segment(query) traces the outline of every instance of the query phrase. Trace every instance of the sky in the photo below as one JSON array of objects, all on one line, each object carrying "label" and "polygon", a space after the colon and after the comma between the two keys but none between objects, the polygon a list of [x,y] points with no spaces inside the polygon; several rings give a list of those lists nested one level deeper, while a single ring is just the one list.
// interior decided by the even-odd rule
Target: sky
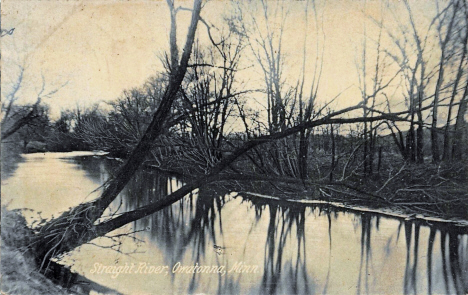
[{"label": "sky", "polygon": [[[85,107],[115,99],[126,89],[139,86],[149,77],[162,69],[160,58],[167,49],[170,21],[166,1],[131,0],[127,1],[108,0],[104,1],[46,1],[4,0],[2,4],[2,29],[16,28],[13,34],[2,37],[2,98],[9,94],[22,66],[25,70],[21,88],[18,92],[18,102],[33,102],[45,84],[43,93],[58,91],[42,100],[50,105],[52,117],[57,117],[61,109],[72,108],[78,105]],[[334,104],[338,107],[352,105],[360,100],[356,62],[361,58],[365,27],[368,38],[376,38],[378,30],[364,13],[379,19],[382,9],[389,3],[378,0],[330,0],[316,2],[319,21],[317,28],[314,20],[309,16],[307,29],[304,17],[305,1],[294,1],[288,4],[289,14],[284,35],[283,45],[286,56],[285,73],[292,85],[297,80],[303,53],[304,30],[308,31],[306,78],[311,78],[314,66],[316,42],[324,49],[323,66],[319,96],[321,100],[325,102],[343,92]],[[211,0],[206,3],[202,11],[203,18],[215,26],[222,26],[223,15],[230,13],[233,4],[227,1]],[[434,9],[432,0],[412,0],[417,21],[426,22]],[[248,81],[251,88],[263,87],[260,70],[251,55],[245,60],[254,66],[241,74]],[[182,11],[178,16],[179,42],[183,41],[191,12]],[[261,15],[253,9],[259,2],[242,2],[253,18],[261,20]],[[201,40],[206,40],[206,29],[200,26],[197,34]],[[176,5],[192,7],[191,1],[177,1]],[[390,0],[390,4],[401,8],[398,0]]]}]

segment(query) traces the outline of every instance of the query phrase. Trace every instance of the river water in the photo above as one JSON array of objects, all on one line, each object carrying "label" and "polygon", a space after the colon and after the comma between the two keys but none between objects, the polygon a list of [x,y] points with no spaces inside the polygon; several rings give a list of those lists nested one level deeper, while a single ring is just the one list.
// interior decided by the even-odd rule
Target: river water
[{"label": "river water", "polygon": [[[111,233],[108,237],[95,240],[92,244],[82,246],[60,261],[89,279],[125,294],[316,294],[351,294],[355,293],[378,294],[464,294],[468,292],[468,233],[458,228],[396,219],[365,213],[356,213],[324,207],[303,206],[245,199],[223,187],[211,187],[197,190],[172,206]],[[99,196],[99,187],[115,169],[115,162],[85,153],[47,153],[23,155],[23,159],[9,178],[2,180],[2,202],[10,208],[29,208],[35,211],[24,211],[31,223],[39,217],[49,218],[70,207]],[[117,214],[162,198],[182,185],[177,179],[159,176],[154,172],[141,170],[110,207],[108,214]]]}]

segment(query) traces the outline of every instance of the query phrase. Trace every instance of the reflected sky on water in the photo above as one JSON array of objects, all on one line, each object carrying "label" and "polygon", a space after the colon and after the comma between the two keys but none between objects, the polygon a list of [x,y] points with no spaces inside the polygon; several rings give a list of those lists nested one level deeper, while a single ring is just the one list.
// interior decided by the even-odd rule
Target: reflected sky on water
[{"label": "reflected sky on water", "polygon": [[[63,260],[75,270],[89,278],[126,294],[180,294],[195,293],[218,294],[383,294],[445,294],[468,293],[468,234],[452,227],[435,226],[413,221],[406,221],[369,214],[347,212],[325,207],[295,206],[269,202],[248,200],[233,194],[225,187],[210,186],[198,189],[179,202],[151,216],[139,220],[110,234],[117,235],[134,232],[124,238],[103,238],[93,241],[95,245],[84,245]],[[14,174],[2,184],[2,199],[10,202],[11,208],[30,207],[42,212],[43,216],[51,216],[86,199],[96,197],[97,193],[88,195],[108,178],[115,165],[108,161],[92,156],[73,158],[68,155],[38,154],[27,155]],[[183,184],[176,179],[158,176],[155,172],[143,171],[138,173],[112,205],[107,214],[117,214],[162,198]],[[112,250],[116,240],[120,244]],[[119,265],[123,273],[117,274]]]}]

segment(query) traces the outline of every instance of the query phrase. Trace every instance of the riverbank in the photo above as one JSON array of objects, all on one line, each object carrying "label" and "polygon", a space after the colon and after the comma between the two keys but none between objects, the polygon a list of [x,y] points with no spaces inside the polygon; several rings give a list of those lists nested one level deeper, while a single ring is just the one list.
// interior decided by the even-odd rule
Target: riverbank
[{"label": "riverbank", "polygon": [[72,272],[67,268],[55,262],[49,262],[47,276],[40,272],[33,253],[33,247],[31,246],[32,232],[28,227],[25,219],[17,210],[10,211],[3,206],[1,212],[1,294],[16,295],[42,295],[46,294],[63,295],[69,295],[90,294],[91,290],[102,294],[119,294],[118,292],[96,283],[89,280],[84,277]]},{"label": "riverbank", "polygon": [[437,217],[420,214],[409,214],[397,209],[380,208],[374,209],[369,207],[350,205],[344,203],[338,202],[320,200],[298,199],[282,198],[250,192],[239,192],[236,196],[240,195],[241,197],[246,198],[256,203],[267,202],[289,203],[295,205],[331,207],[336,210],[349,211],[357,213],[369,213],[405,221],[419,221],[437,227],[454,226],[465,232],[468,230],[468,220],[455,218],[451,219],[445,219]]},{"label": "riverbank", "polygon": [[251,180],[245,181],[236,187],[234,191],[243,192],[255,198],[278,200],[293,203],[314,205],[325,204],[341,208],[360,211],[364,210],[389,216],[394,215],[404,219],[421,219],[467,227],[468,221],[468,189],[467,172],[468,162],[434,164],[430,163],[423,165],[409,164],[395,162],[393,171],[388,171],[365,178],[357,174],[345,179],[341,178],[331,181],[327,179],[305,180],[277,177],[270,180],[255,180],[255,175],[246,176],[242,178]]},{"label": "riverbank", "polygon": [[8,210],[2,207],[2,212],[1,223],[2,227],[1,234],[1,272],[2,276],[1,287],[1,291],[5,294],[55,294],[59,295],[66,294],[80,294],[61,287],[56,284],[39,272],[30,249],[29,240],[30,242],[31,234],[26,224],[26,220],[18,213]]},{"label": "riverbank", "polygon": [[[237,173],[221,173],[217,182],[231,191],[252,193],[257,196],[267,196],[281,201],[309,204],[325,203],[348,209],[369,210],[375,213],[391,216],[395,215],[404,218],[427,220],[467,227],[468,221],[468,161],[436,163],[428,162],[424,164],[408,163],[395,157],[391,161],[387,160],[382,169],[366,176],[356,172],[346,176],[342,175],[335,175],[332,181],[329,176],[311,175],[305,181],[298,178],[248,173],[255,169],[247,163],[243,166],[236,166]],[[194,177],[185,175],[179,171],[169,172],[154,165],[146,163],[145,168],[170,176],[174,176],[183,180],[189,180]],[[124,160],[106,156],[110,161],[123,162]]]}]

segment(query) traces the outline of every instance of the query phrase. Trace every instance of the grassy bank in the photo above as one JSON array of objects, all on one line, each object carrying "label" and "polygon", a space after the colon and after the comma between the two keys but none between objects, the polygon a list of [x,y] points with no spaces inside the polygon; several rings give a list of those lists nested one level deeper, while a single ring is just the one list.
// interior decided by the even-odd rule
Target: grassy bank
[{"label": "grassy bank", "polygon": [[54,283],[39,272],[30,247],[31,231],[27,228],[25,219],[20,214],[8,210],[2,207],[1,227],[1,272],[2,276],[1,281],[1,291],[5,294],[18,294],[22,295],[31,294],[55,294],[59,295],[64,294],[77,294],[74,292],[63,288]]},{"label": "grassy bank", "polygon": [[50,294],[57,295],[69,295],[97,293],[98,294],[121,294],[115,290],[109,288],[92,281],[76,273],[71,272],[67,267],[53,261],[49,261],[44,265],[47,265],[47,271],[45,276],[39,269],[35,254],[37,252],[31,242],[34,238],[31,230],[27,225],[25,218],[16,210],[10,211],[3,206],[1,218],[1,279],[0,287],[2,294],[15,295],[46,295]]}]

